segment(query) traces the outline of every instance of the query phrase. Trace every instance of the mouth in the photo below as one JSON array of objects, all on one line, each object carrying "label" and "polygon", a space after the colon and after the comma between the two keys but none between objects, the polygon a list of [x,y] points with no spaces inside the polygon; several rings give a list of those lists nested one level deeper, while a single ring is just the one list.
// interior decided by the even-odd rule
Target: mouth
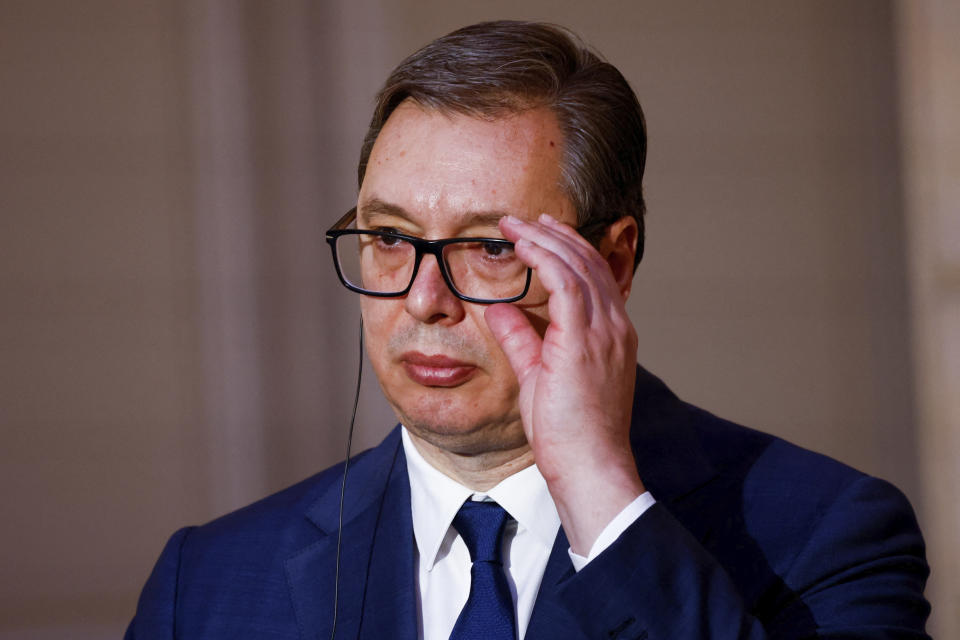
[{"label": "mouth", "polygon": [[408,377],[414,382],[421,385],[431,387],[453,387],[461,385],[471,379],[479,371],[475,365],[442,355],[428,355],[418,352],[406,352],[400,356],[401,363]]}]

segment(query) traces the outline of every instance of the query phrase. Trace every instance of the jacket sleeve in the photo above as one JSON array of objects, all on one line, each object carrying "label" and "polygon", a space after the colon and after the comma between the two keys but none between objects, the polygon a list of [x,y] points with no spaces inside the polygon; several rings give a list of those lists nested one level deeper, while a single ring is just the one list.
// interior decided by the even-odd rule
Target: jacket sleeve
[{"label": "jacket sleeve", "polygon": [[577,574],[571,576],[560,586],[560,597],[579,622],[586,637],[659,640],[832,638],[836,639],[925,639],[924,625],[930,609],[922,594],[928,570],[924,557],[923,542],[910,505],[900,492],[885,482],[864,476],[847,487],[820,516],[809,537],[796,543],[784,570],[767,590],[747,603],[723,565],[703,547],[662,504],[655,504],[614,543]]},{"label": "jacket sleeve", "polygon": [[180,558],[185,541],[193,527],[187,527],[176,532],[167,543],[141,593],[135,615],[124,636],[125,640],[172,640],[175,636],[177,594],[180,570]]}]

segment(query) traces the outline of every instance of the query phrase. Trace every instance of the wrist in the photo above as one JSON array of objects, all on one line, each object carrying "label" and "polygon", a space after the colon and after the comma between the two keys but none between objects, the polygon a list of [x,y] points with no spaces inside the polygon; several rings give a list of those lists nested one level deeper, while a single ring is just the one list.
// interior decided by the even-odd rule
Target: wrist
[{"label": "wrist", "polygon": [[627,506],[646,491],[631,458],[629,465],[607,462],[581,474],[567,474],[547,481],[548,487],[556,505],[572,551],[586,557],[597,538],[607,525]]}]

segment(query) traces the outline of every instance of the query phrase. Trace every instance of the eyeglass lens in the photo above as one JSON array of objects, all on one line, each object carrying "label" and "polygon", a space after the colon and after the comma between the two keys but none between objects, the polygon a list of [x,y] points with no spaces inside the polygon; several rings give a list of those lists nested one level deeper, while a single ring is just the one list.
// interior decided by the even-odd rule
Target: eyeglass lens
[{"label": "eyeglass lens", "polygon": [[[511,245],[504,242],[465,239],[444,245],[442,252],[444,265],[453,286],[460,295],[480,299],[508,299],[521,294],[526,284],[527,267],[517,257]],[[370,292],[385,294],[399,294],[406,290],[414,276],[413,271],[416,260],[416,250],[414,245],[400,237],[364,234],[347,234],[337,238],[336,250],[342,275],[352,285]]]}]

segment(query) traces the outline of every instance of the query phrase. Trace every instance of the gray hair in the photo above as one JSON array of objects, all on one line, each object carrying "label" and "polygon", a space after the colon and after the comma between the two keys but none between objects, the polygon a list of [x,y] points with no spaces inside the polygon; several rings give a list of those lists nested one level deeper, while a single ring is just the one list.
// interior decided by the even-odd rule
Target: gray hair
[{"label": "gray hair", "polygon": [[401,62],[387,79],[377,97],[374,113],[362,146],[357,176],[361,187],[374,142],[389,117],[399,104],[408,98],[427,108],[491,119],[535,108],[547,108],[553,112],[565,137],[561,170],[564,190],[575,207],[581,232],[594,242],[604,228],[626,215],[637,220],[639,235],[634,267],[641,261],[644,245],[644,204],[642,184],[646,152],[646,133],[643,112],[635,95],[620,71],[585,46],[572,32],[552,24],[496,20],[467,26],[433,41]]}]

